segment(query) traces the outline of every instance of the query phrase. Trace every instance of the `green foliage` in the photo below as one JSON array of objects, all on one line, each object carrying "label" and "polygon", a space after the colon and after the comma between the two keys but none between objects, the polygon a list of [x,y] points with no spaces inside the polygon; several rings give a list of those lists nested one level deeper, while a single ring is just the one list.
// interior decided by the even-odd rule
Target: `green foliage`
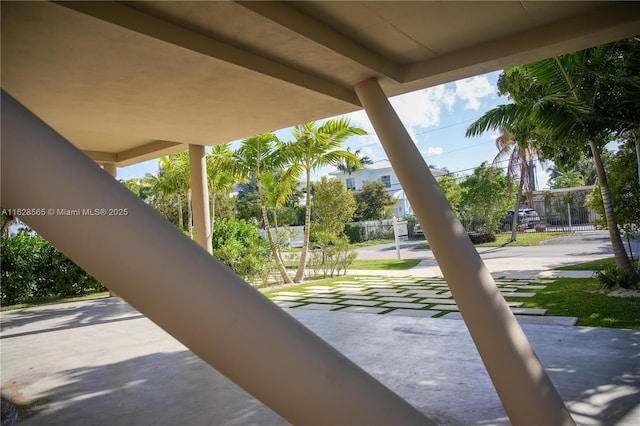
[{"label": "green foliage", "polygon": [[348,237],[350,244],[360,243],[365,241],[365,229],[361,224],[357,223],[353,223],[351,224],[346,224],[344,230],[344,234]]},{"label": "green foliage", "polygon": [[[638,169],[637,158],[633,144],[629,141],[620,145],[618,152],[612,155],[606,165],[606,170],[608,178],[608,184],[615,215],[620,229],[627,235],[631,235],[636,230],[640,229],[640,186],[638,182]],[[606,227],[606,222],[600,186],[595,186],[585,205],[590,207],[600,215],[600,219],[596,221],[595,225]]]},{"label": "green foliage", "polygon": [[213,255],[239,275],[246,280],[253,283],[257,281],[265,283],[269,274],[270,256],[268,243],[261,237],[258,227],[243,220],[227,219],[220,219],[215,222],[212,238]]},{"label": "green foliage", "polygon": [[469,237],[474,245],[478,244],[482,244],[496,242],[496,235],[492,233],[468,233]]},{"label": "green foliage", "polygon": [[367,181],[363,183],[363,189],[354,195],[357,205],[355,215],[355,219],[359,221],[384,219],[386,216],[385,208],[396,204],[397,200],[390,195],[385,186],[381,181]]},{"label": "green foliage", "polygon": [[631,277],[627,276],[623,270],[614,265],[607,265],[603,272],[598,272],[597,277],[598,281],[606,288],[613,288],[617,287],[628,288],[632,288],[636,286],[636,281]]},{"label": "green foliage", "polygon": [[333,277],[335,274],[340,275],[341,270],[344,275],[357,256],[357,253],[349,245],[349,241],[347,237],[338,237],[334,234],[326,232],[317,232],[315,236],[316,238],[316,247],[310,251],[310,256],[307,263],[308,268],[312,271],[312,276]]},{"label": "green foliage", "polygon": [[315,219],[311,226],[311,231],[313,235],[319,231],[341,236],[345,228],[345,224],[351,221],[356,208],[356,204],[352,192],[346,189],[342,180],[337,178],[331,179],[323,176],[320,182],[314,182],[313,187],[314,191],[313,204]]},{"label": "green foliage", "polygon": [[255,180],[248,184],[244,184],[240,185],[236,200],[236,216],[238,219],[242,219],[246,221],[253,221],[261,219],[261,211],[260,198]]},{"label": "green foliage", "polygon": [[463,190],[454,177],[447,175],[442,175],[437,180],[439,185],[443,191],[446,197],[457,216],[461,218],[462,208],[463,194]]},{"label": "green foliage", "polygon": [[14,238],[0,238],[2,254],[0,278],[2,282],[0,290],[0,298],[3,305],[52,298],[77,295],[90,292],[105,291],[106,288],[65,256],[39,235],[31,235],[24,231],[20,231]]},{"label": "green foliage", "polygon": [[516,195],[507,193],[507,178],[502,170],[490,166],[484,161],[480,167],[476,168],[473,174],[469,176],[462,182],[461,186],[464,190],[463,203],[469,210],[472,215],[481,219],[483,224],[483,231],[491,234],[498,228],[500,221],[504,216],[510,207],[514,205]]}]

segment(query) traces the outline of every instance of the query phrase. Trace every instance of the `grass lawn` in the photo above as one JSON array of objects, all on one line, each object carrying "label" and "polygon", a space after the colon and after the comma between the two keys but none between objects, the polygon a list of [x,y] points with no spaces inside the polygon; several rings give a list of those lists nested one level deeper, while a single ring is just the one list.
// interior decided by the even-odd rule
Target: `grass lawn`
[{"label": "grass lawn", "polygon": [[[475,245],[478,247],[494,247],[517,246],[528,246],[537,245],[543,241],[549,240],[566,236],[571,234],[563,232],[543,232],[539,233],[518,233],[515,243],[510,241],[511,233],[506,233],[496,234],[496,242],[485,243]],[[429,249],[430,247],[427,241],[412,248],[414,249]]]},{"label": "grass lawn", "polygon": [[577,317],[579,326],[640,329],[640,297],[619,297],[609,296],[603,292],[601,284],[594,278],[573,279],[569,278],[562,278],[546,284],[546,289],[536,291],[536,296],[528,300],[520,299],[512,299],[525,302],[523,307],[532,308],[542,308],[548,310],[547,315],[554,316],[564,316]]},{"label": "grass lawn", "polygon": [[417,265],[420,261],[420,259],[411,259],[396,261],[398,260],[360,260],[356,259],[353,263],[349,269],[356,270],[407,270]]},{"label": "grass lawn", "polygon": [[[580,270],[584,270],[588,271],[597,270],[604,270],[608,266],[615,266],[615,259],[616,258],[612,257],[571,265],[554,268],[556,270],[573,270],[571,271]],[[635,257],[634,262],[636,269],[638,266],[638,259]]]},{"label": "grass lawn", "polygon": [[493,247],[516,246],[525,246],[538,245],[540,242],[570,235],[569,233],[559,232],[534,232],[528,233],[517,233],[516,241],[512,242],[510,241],[511,233],[505,233],[497,234],[495,242],[479,244],[476,246],[481,247]]}]

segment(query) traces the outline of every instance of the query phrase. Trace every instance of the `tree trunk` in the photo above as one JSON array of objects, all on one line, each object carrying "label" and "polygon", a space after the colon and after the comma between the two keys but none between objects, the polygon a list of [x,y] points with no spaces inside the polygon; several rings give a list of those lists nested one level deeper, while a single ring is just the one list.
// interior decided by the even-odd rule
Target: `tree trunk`
[{"label": "tree trunk", "polygon": [[191,199],[191,189],[189,188],[187,192],[188,216],[188,228],[190,237],[193,241],[193,223]]},{"label": "tree trunk", "polygon": [[279,255],[275,244],[271,232],[268,219],[267,212],[262,191],[261,180],[257,178],[257,183],[260,200],[261,208],[265,229],[267,236],[268,241],[275,261],[284,283],[288,284],[293,283],[287,272],[282,260]]},{"label": "tree trunk", "polygon": [[517,198],[514,210],[514,215],[512,219],[512,229],[511,242],[515,242],[517,238],[517,228],[519,216],[519,203],[522,195],[524,183],[524,170],[521,170],[521,173],[519,187],[517,195]]},{"label": "tree trunk", "polygon": [[305,211],[305,220],[303,241],[303,245],[297,270],[294,278],[294,282],[298,283],[302,281],[304,275],[309,242],[310,224],[310,215],[311,211],[310,202],[310,170],[311,169],[307,168],[306,175],[306,188]]},{"label": "tree trunk", "polygon": [[636,277],[636,272],[629,258],[626,253],[619,231],[611,199],[606,175],[600,154],[600,151],[594,139],[590,139],[589,143],[597,170],[598,180],[601,192],[604,209],[616,264],[629,278]]},{"label": "tree trunk", "polygon": [[210,229],[211,233],[208,238],[211,239],[213,234],[214,227],[215,221],[215,207],[216,191],[211,191],[210,194],[210,209],[211,221],[211,225]]},{"label": "tree trunk", "polygon": [[635,145],[637,161],[638,173],[638,183],[640,186],[640,128],[638,128],[637,132],[634,139],[635,139]]},{"label": "tree trunk", "polygon": [[179,192],[176,192],[177,199],[178,203],[178,214],[179,230],[184,231],[183,213],[181,203],[181,197]]}]

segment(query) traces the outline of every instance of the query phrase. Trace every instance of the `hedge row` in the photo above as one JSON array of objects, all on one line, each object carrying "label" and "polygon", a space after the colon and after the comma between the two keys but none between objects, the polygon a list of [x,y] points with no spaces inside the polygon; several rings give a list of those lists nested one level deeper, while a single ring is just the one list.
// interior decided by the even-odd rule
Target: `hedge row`
[{"label": "hedge row", "polygon": [[45,299],[80,295],[87,293],[108,290],[104,286],[65,256],[43,238],[38,235],[32,235],[21,230],[14,238],[0,238],[1,259],[0,272],[0,300],[3,305],[7,305]]}]

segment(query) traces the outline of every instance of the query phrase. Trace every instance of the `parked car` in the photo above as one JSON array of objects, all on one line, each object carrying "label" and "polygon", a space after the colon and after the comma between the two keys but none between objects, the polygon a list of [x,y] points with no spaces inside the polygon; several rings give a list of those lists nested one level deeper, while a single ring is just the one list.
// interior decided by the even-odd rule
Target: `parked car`
[{"label": "parked car", "polygon": [[[522,225],[526,228],[533,228],[541,222],[540,218],[537,212],[533,209],[519,209],[518,214],[518,225]],[[514,212],[513,210],[509,210],[506,215],[502,222],[502,230],[510,230],[512,224]]]},{"label": "parked car", "polygon": [[413,236],[414,238],[419,237],[424,237],[424,236],[423,232],[419,223],[416,223],[413,228]]}]

